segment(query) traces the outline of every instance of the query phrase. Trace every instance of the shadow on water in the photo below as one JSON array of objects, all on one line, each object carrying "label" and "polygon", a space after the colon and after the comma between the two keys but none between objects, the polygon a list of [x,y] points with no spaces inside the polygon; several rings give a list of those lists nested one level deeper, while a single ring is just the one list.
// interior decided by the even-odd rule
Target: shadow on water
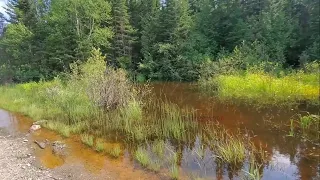
[{"label": "shadow on water", "polygon": [[[285,125],[289,120],[293,116],[301,111],[301,109],[280,109],[276,108],[260,109],[256,109],[249,106],[244,106],[232,104],[227,105],[216,100],[196,92],[193,84],[177,83],[152,83],[154,98],[166,100],[176,104],[181,107],[189,107],[196,110],[197,119],[204,128],[207,122],[214,122],[224,126],[228,131],[232,132],[241,131],[244,136],[249,138],[257,146],[261,146],[267,154],[264,165],[259,170],[262,175],[262,179],[271,179],[275,180],[290,179],[303,179],[303,180],[320,178],[319,170],[320,166],[319,160],[320,150],[319,146],[302,138],[289,137],[288,134],[289,127]],[[123,147],[124,155],[117,159],[113,159],[96,152],[82,144],[79,136],[73,136],[69,138],[63,138],[55,133],[46,129],[42,129],[29,136],[30,141],[38,140],[41,141],[47,139],[51,142],[56,141],[62,141],[67,144],[70,153],[64,157],[54,155],[51,148],[41,150],[34,145],[37,157],[43,166],[50,168],[54,168],[76,164],[81,164],[89,172],[96,176],[106,171],[110,171],[115,175],[116,179],[169,179],[168,170],[166,170],[171,168],[162,169],[157,173],[148,170],[144,170],[133,160],[134,152],[138,145],[126,141],[120,138],[116,142],[112,141],[112,144]],[[237,167],[231,166],[226,163],[222,163],[215,155],[213,149],[203,145],[199,136],[195,136],[192,141],[187,144],[173,144],[169,141],[165,142],[167,157],[172,152],[177,154],[177,163],[180,167],[180,179],[195,179],[200,177],[204,179],[242,179],[244,174],[243,169],[248,169],[250,165],[247,159]],[[11,132],[27,132],[32,123],[30,119],[18,114],[13,114],[0,110],[0,128],[4,128]],[[147,143],[147,151],[151,154],[152,145]],[[317,112],[311,109],[302,109],[312,112]],[[151,157],[155,157],[152,153]]]}]

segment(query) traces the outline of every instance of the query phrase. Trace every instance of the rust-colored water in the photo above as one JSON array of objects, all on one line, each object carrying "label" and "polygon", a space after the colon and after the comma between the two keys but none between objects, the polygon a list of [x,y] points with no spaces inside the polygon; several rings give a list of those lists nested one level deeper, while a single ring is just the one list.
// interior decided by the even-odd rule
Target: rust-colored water
[{"label": "rust-colored water", "polygon": [[[263,179],[268,180],[297,179],[307,180],[320,178],[320,147],[302,139],[288,137],[288,128],[275,128],[275,125],[283,122],[287,122],[294,114],[299,113],[302,109],[282,109],[272,108],[259,110],[245,106],[230,105],[226,105],[193,90],[193,84],[175,83],[153,83],[153,92],[157,98],[165,99],[177,104],[182,107],[187,106],[196,109],[199,121],[203,122],[210,121],[216,121],[223,125],[230,131],[235,131],[240,130],[254,135],[253,141],[256,145],[261,144],[264,150],[268,152],[267,164],[262,169]],[[43,141],[47,139],[51,142],[59,140],[67,144],[69,148],[69,155],[65,157],[54,156],[50,147],[42,151],[34,145],[36,152],[36,156],[42,165],[49,168],[57,168],[63,166],[70,166],[79,164],[84,167],[84,170],[92,174],[92,176],[103,176],[103,174],[110,174],[116,179],[168,179],[166,172],[154,173],[143,170],[133,162],[130,154],[126,149],[123,156],[118,159],[113,159],[98,153],[87,147],[80,142],[79,137],[75,136],[68,138],[63,138],[55,133],[44,128],[29,136],[31,142],[35,140]],[[199,159],[195,156],[194,149],[198,148],[202,145],[197,137],[193,147],[183,147],[179,150],[182,157],[180,164],[182,171],[182,179],[188,179],[184,174],[194,173],[198,173],[202,176],[211,179],[240,179],[239,175],[234,173],[227,167],[219,167],[218,163],[213,162],[212,153],[209,149],[205,151],[204,156],[201,160],[203,167],[198,167]],[[13,114],[0,110],[0,128],[3,127],[10,131],[27,132],[33,121],[19,114]],[[125,147],[120,141],[114,145]]]}]

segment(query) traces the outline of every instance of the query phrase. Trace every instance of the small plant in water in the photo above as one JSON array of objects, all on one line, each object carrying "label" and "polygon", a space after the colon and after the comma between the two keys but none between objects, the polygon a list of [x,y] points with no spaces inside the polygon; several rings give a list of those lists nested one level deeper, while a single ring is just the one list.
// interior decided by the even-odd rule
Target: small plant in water
[{"label": "small plant in water", "polygon": [[98,152],[103,152],[105,148],[104,145],[103,141],[100,139],[99,138],[96,142],[95,146],[95,150]]},{"label": "small plant in water", "polygon": [[144,167],[148,167],[148,166],[150,163],[150,158],[148,154],[147,150],[141,147],[138,147],[138,148],[135,153],[135,159]]},{"label": "small plant in water", "polygon": [[252,153],[250,156],[250,160],[249,169],[248,171],[244,171],[246,174],[246,179],[251,180],[261,180],[261,175],[260,170],[259,170],[261,165],[258,165],[258,164],[255,159]]},{"label": "small plant in water", "polygon": [[170,175],[171,179],[177,180],[179,177],[179,169],[177,164],[172,164],[171,168],[170,169]]},{"label": "small plant in water", "polygon": [[227,136],[228,138],[218,143],[217,142],[216,151],[217,155],[221,160],[231,164],[237,164],[243,162],[243,161],[245,158],[245,153],[246,151],[244,143],[241,140],[241,139],[231,136]]},{"label": "small plant in water", "polygon": [[120,157],[121,153],[121,149],[119,145],[114,145],[113,147],[107,150],[107,153],[111,156],[115,158],[116,158]]},{"label": "small plant in water", "polygon": [[308,116],[301,116],[299,121],[300,125],[303,130],[304,133],[306,129],[307,130],[310,126],[312,124],[313,118],[311,115],[306,115]]},{"label": "small plant in water", "polygon": [[163,140],[158,140],[160,141],[155,141],[153,145],[152,146],[152,151],[156,154],[161,157],[163,157],[164,153],[165,143]]},{"label": "small plant in water", "polygon": [[157,161],[153,161],[152,164],[151,162],[148,168],[149,169],[153,171],[158,172],[160,170],[161,166],[161,162],[159,160],[155,160]]},{"label": "small plant in water", "polygon": [[290,128],[289,135],[287,136],[294,137],[294,120],[292,119],[290,119]]},{"label": "small plant in water", "polygon": [[91,135],[86,134],[82,134],[81,137],[81,141],[85,144],[90,147],[93,147],[94,143],[94,137]]}]

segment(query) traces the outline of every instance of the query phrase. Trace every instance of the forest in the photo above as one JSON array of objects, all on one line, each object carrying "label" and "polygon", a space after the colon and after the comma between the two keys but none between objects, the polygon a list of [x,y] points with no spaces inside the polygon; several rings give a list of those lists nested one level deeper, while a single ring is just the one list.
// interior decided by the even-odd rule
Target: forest
[{"label": "forest", "polygon": [[320,5],[318,0],[53,0],[9,0],[6,9],[7,15],[0,14],[0,17],[8,23],[0,40],[0,82],[24,82],[44,80],[50,80],[55,77],[71,70],[70,64],[87,60],[93,48],[99,48],[105,57],[107,64],[115,68],[126,69],[131,78],[138,81],[152,80],[157,81],[196,81],[202,76],[203,68],[207,63],[215,62],[227,57],[239,57],[230,59],[227,66],[237,64],[241,58],[241,69],[246,69],[252,66],[267,63],[282,69],[294,69],[303,67],[307,63],[320,59],[319,10]]}]

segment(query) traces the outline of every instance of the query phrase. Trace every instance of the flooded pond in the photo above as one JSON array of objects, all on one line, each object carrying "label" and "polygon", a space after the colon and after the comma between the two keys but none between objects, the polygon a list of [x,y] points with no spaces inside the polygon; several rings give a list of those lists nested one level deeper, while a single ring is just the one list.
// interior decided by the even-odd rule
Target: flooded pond
[{"label": "flooded pond", "polygon": [[[298,113],[308,111],[315,114],[319,113],[316,108],[301,107],[292,109],[267,108],[259,109],[248,106],[221,103],[213,98],[210,98],[195,91],[193,84],[179,83],[152,83],[154,98],[172,102],[182,108],[186,107],[194,109],[196,118],[201,123],[202,127],[206,127],[206,123],[211,122],[217,123],[225,127],[226,130],[232,132],[241,131],[245,139],[248,136],[253,143],[261,147],[266,154],[263,165],[263,167],[259,167],[259,172],[265,180],[299,179],[306,180],[320,178],[320,145],[299,137],[292,137],[288,136],[290,128],[287,125],[291,118]],[[62,166],[80,165],[94,176],[98,176],[103,178],[103,174],[111,172],[116,179],[170,179],[169,171],[171,167],[165,168],[161,168],[158,173],[142,168],[133,158],[137,145],[126,142],[123,138],[119,138],[106,143],[110,146],[119,146],[123,151],[122,155],[116,159],[101,154],[82,144],[79,136],[72,136],[68,138],[64,138],[52,131],[43,128],[29,136],[31,143],[35,140],[42,141],[47,139],[51,142],[56,141],[61,141],[66,143],[69,152],[67,156],[63,157],[54,155],[51,148],[47,148],[42,150],[34,144],[35,152],[40,164],[48,168],[56,168]],[[247,159],[237,167],[230,166],[226,163],[222,163],[216,158],[213,150],[203,145],[201,138],[195,135],[192,142],[184,144],[177,144],[169,141],[165,141],[166,151],[172,152],[176,152],[179,166],[179,179],[245,179],[251,162]],[[0,109],[0,128],[4,128],[12,133],[17,132],[27,133],[28,130],[32,123],[31,119],[18,114],[9,113]],[[146,150],[151,152],[153,147],[146,142]]]}]

